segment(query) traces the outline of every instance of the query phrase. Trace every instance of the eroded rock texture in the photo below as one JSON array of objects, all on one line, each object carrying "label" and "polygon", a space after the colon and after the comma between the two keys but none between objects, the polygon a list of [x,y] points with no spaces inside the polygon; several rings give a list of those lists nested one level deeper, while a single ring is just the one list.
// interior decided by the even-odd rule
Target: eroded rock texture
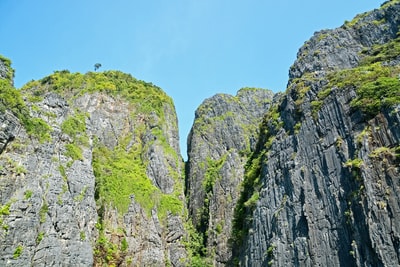
[{"label": "eroded rock texture", "polygon": [[[236,263],[245,266],[394,266],[400,265],[399,236],[399,179],[400,110],[398,105],[400,88],[395,77],[387,76],[397,85],[392,88],[397,100],[386,106],[388,95],[382,95],[378,100],[373,96],[379,94],[378,88],[363,107],[356,105],[357,94],[361,94],[368,83],[377,85],[376,78],[359,84],[355,80],[339,75],[341,68],[355,68],[347,72],[353,77],[362,76],[359,71],[375,72],[375,68],[387,66],[396,73],[399,66],[398,51],[390,56],[375,56],[383,51],[376,48],[395,39],[400,25],[400,5],[397,0],[385,4],[381,9],[362,15],[338,29],[316,33],[300,50],[298,59],[291,69],[288,91],[278,108],[280,128],[274,126],[271,117],[266,117],[263,124],[264,134],[260,139],[266,142],[257,155],[261,159],[260,170],[261,187],[258,201],[250,213],[251,221],[248,225],[248,233],[237,253]],[[369,104],[374,98],[381,109],[369,109]],[[349,83],[340,84],[334,81],[338,74],[341,82],[351,79]],[[368,64],[378,64],[365,71]],[[272,140],[270,132],[275,132]],[[386,87],[385,94],[391,91]]]},{"label": "eroded rock texture", "polygon": [[240,89],[236,96],[219,94],[205,100],[196,111],[194,124],[188,138],[188,161],[185,168],[179,153],[179,140],[176,115],[172,100],[158,87],[117,71],[83,74],[60,71],[38,81],[29,82],[20,92],[13,88],[13,72],[10,60],[0,57],[0,266],[342,266],[400,266],[400,94],[400,36],[400,2],[392,0],[384,3],[381,8],[358,16],[338,29],[318,31],[298,52],[298,57],[289,72],[289,83],[285,93],[274,94],[268,90],[249,88]]},{"label": "eroded rock texture", "polygon": [[269,108],[273,100],[273,93],[267,90],[246,88],[239,90],[236,96],[221,94],[216,95],[204,101],[197,110],[194,124],[188,139],[187,191],[188,199],[189,215],[197,229],[204,234],[204,241],[208,256],[212,259],[213,264],[217,266],[224,266],[229,260],[231,255],[228,243],[231,234],[233,211],[239,195],[240,185],[243,179],[245,163],[249,154],[255,148],[258,136],[259,125],[263,115]]},{"label": "eroded rock texture", "polygon": [[[105,265],[124,266],[183,266],[187,261],[186,250],[182,242],[185,235],[184,227],[183,162],[179,154],[177,120],[172,102],[160,89],[118,72],[111,72],[107,74],[73,74],[63,71],[27,85],[21,92],[26,104],[23,108],[29,113],[0,112],[1,128],[0,136],[1,154],[0,190],[1,204],[0,266],[101,266]],[[128,86],[137,86],[134,96],[124,98],[107,90],[116,86],[120,92]],[[141,99],[140,91],[146,87],[149,101],[153,101],[158,105],[140,106],[134,101]],[[88,91],[91,82],[95,81],[97,88]],[[120,84],[121,79],[127,83]]]}]

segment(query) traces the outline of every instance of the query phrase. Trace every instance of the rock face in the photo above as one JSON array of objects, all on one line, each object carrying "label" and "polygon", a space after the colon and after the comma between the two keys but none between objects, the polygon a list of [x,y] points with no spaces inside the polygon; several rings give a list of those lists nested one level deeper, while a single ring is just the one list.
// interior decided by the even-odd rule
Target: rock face
[{"label": "rock face", "polygon": [[318,32],[299,49],[295,63],[291,67],[289,73],[289,84],[293,79],[302,77],[304,73],[323,72],[347,68],[355,67],[359,64],[360,58],[360,52],[364,49],[370,48],[374,45],[386,43],[398,36],[398,26],[400,19],[396,1],[389,1],[382,5],[383,8],[358,15],[350,22],[346,22],[342,27],[332,30],[323,30]]},{"label": "rock face", "polygon": [[196,111],[194,124],[188,139],[187,189],[189,215],[192,219],[194,226],[202,233],[204,245],[207,249],[207,254],[211,259],[213,266],[224,266],[232,256],[228,247],[228,241],[231,234],[232,222],[229,218],[233,218],[233,211],[239,196],[240,184],[243,180],[244,168],[249,153],[255,149],[258,136],[259,125],[263,115],[268,109],[272,103],[273,93],[267,90],[245,88],[238,91],[236,96],[221,94],[216,95],[204,101]]},{"label": "rock face", "polygon": [[0,57],[0,266],[400,266],[400,78],[400,0],[385,2],[379,9],[358,16],[338,29],[317,32],[299,51],[297,59],[289,71],[289,81],[286,93],[274,94],[268,90],[249,88],[240,89],[236,96],[219,94],[205,100],[196,112],[194,124],[188,138],[188,161],[185,166],[179,154],[179,141],[176,115],[172,100],[158,87],[117,71],[83,74],[60,71],[38,81],[32,81],[19,91],[13,88],[13,72],[10,60]]},{"label": "rock face", "polygon": [[[30,114],[5,111],[0,113],[1,127],[0,140],[1,150],[0,195],[1,199],[0,266],[104,266],[102,264],[124,266],[182,266],[186,260],[186,251],[182,241],[185,235],[183,224],[184,205],[183,186],[183,163],[179,155],[177,121],[171,100],[158,87],[138,81],[127,75],[117,72],[74,74],[65,71],[54,74],[39,81],[29,83],[21,92],[26,104],[21,110],[28,110]],[[1,92],[3,97],[17,92],[11,86]],[[138,105],[139,100],[142,104],[145,89],[150,106]],[[121,97],[134,89],[135,95]]]},{"label": "rock face", "polygon": [[[258,200],[252,209],[247,209],[247,216],[236,212],[237,218],[247,230],[245,237],[238,236],[234,262],[242,266],[394,266],[400,265],[399,239],[400,235],[399,213],[400,139],[400,97],[398,36],[400,4],[397,0],[383,4],[382,8],[359,16],[338,29],[316,33],[300,50],[298,59],[291,69],[288,91],[277,109],[279,116],[274,120],[270,113],[264,119],[260,139],[263,144],[254,157],[259,160],[259,180]],[[257,165],[257,161],[253,160],[252,165]],[[387,85],[393,81],[393,87]]]}]

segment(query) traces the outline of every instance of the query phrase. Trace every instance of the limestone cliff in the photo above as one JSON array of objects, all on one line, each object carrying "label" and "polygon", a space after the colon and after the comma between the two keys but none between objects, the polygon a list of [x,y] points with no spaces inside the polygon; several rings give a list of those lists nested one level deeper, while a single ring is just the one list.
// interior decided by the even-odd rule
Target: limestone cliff
[{"label": "limestone cliff", "polygon": [[297,59],[290,69],[288,86],[285,93],[274,94],[268,90],[249,88],[240,89],[236,96],[218,94],[204,101],[196,111],[194,123],[188,139],[188,162],[184,165],[179,153],[177,120],[172,100],[160,88],[117,71],[91,72],[84,74],[58,71],[40,80],[30,82],[18,91],[13,86],[13,72],[10,60],[0,56],[0,266],[400,266],[400,30],[400,0],[384,2],[380,9],[359,15],[339,28],[318,32],[300,48]]},{"label": "limestone cliff", "polygon": [[[400,167],[400,51],[399,47],[400,1],[389,1],[379,9],[358,16],[338,29],[318,32],[299,51],[298,58],[290,70],[290,79],[287,91],[281,102],[264,117],[258,149],[251,160],[251,170],[245,182],[248,186],[242,192],[242,198],[236,207],[234,231],[235,235],[233,263],[244,266],[398,266],[400,262],[399,183]],[[245,205],[251,199],[256,199],[250,207]]]},{"label": "limestone cliff", "polygon": [[187,260],[183,241],[185,233],[182,223],[185,211],[183,188],[183,163],[179,154],[177,120],[171,99],[156,86],[134,79],[129,75],[114,71],[82,74],[60,71],[40,80],[30,82],[20,91],[16,91],[9,80],[3,79],[0,93],[3,101],[0,117],[2,127],[0,136],[1,152],[0,195],[1,199],[0,266],[101,266],[105,264],[113,266],[183,266]]},{"label": "limestone cliff", "polygon": [[228,246],[228,241],[231,234],[233,211],[239,196],[239,186],[243,179],[244,167],[250,152],[254,150],[257,141],[259,126],[262,116],[269,108],[273,100],[273,92],[263,89],[243,88],[234,96],[223,94],[216,95],[204,101],[196,111],[194,124],[188,139],[188,152],[186,193],[188,197],[188,203],[189,215],[196,229],[201,233],[203,245],[207,249],[202,254],[210,259],[209,265],[222,266],[228,262],[231,256]]}]

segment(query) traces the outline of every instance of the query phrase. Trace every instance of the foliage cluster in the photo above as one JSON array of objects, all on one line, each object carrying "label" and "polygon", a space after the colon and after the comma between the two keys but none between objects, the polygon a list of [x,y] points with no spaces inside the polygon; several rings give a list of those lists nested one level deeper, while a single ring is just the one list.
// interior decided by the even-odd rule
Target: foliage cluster
[{"label": "foliage cluster", "polygon": [[56,92],[64,96],[68,99],[72,99],[80,96],[86,93],[104,92],[114,96],[120,96],[124,99],[129,101],[134,104],[138,112],[148,113],[155,112],[161,118],[163,118],[163,105],[167,103],[173,106],[172,100],[158,87],[146,82],[138,80],[128,74],[118,71],[90,72],[85,74],[77,73],[71,73],[67,70],[53,72],[55,73],[38,81],[32,81],[24,86],[22,90],[28,90],[34,97],[39,97],[50,91]]},{"label": "foliage cluster", "polygon": [[369,116],[376,115],[383,108],[391,106],[400,102],[400,83],[399,79],[400,71],[400,67],[392,67],[383,65],[380,61],[366,66],[362,65],[358,67],[331,73],[329,76],[329,84],[331,87],[346,88],[354,88],[357,93],[357,97],[350,103],[353,108],[359,109]]},{"label": "foliage cluster", "polygon": [[398,65],[392,66],[386,63],[391,60],[398,59],[400,54],[400,35],[397,38],[387,43],[379,45],[375,45],[372,49],[363,51],[363,59],[358,67],[330,73],[328,76],[329,82],[328,86],[331,88],[335,87],[340,88],[354,88],[358,96],[350,102],[352,107],[360,110],[368,116],[372,117],[378,113],[383,109],[394,105],[400,103],[400,68]]},{"label": "foliage cluster", "polygon": [[231,245],[233,249],[240,247],[242,243],[248,232],[250,224],[252,220],[252,211],[254,210],[257,201],[259,197],[259,192],[261,185],[260,176],[262,159],[264,154],[260,153],[258,154],[254,154],[249,160],[245,167],[245,175],[244,180],[241,185],[242,188],[240,197],[235,208],[234,213],[233,223],[232,230]]},{"label": "foliage cluster", "polygon": [[[95,245],[94,254],[95,266],[119,266],[125,259],[127,262],[126,254],[128,247],[128,243],[124,237],[119,243],[114,241],[115,243],[111,242],[106,236],[104,232],[104,226],[101,222],[95,225],[99,231],[99,236]],[[117,236],[121,236],[123,233],[112,233]],[[82,235],[81,238],[82,240]]]},{"label": "foliage cluster", "polygon": [[93,150],[93,166],[96,178],[96,197],[98,202],[102,205],[113,204],[121,214],[127,213],[131,199],[129,198],[133,195],[135,199],[150,215],[152,208],[157,208],[160,218],[164,218],[167,212],[177,213],[182,211],[183,205],[179,199],[178,192],[171,194],[164,194],[155,186],[152,183],[146,174],[146,169],[140,155],[141,149],[142,151],[140,142],[137,143],[128,150],[125,148],[130,140],[127,138],[112,150],[100,144]]},{"label": "foliage cluster", "polygon": [[69,116],[65,119],[61,125],[62,132],[68,135],[72,138],[72,142],[65,146],[66,150],[64,155],[73,159],[71,160],[83,160],[82,150],[81,146],[88,146],[88,138],[86,134],[86,115],[76,110],[74,116]]},{"label": "foliage cluster", "polygon": [[201,244],[198,245],[194,251],[195,257],[193,260],[198,261],[206,261],[205,257],[207,253],[206,248],[207,243],[210,213],[209,206],[210,208],[210,201],[213,196],[213,192],[215,184],[221,177],[220,171],[224,164],[226,160],[228,154],[226,154],[217,160],[207,157],[205,167],[204,165],[205,171],[204,179],[202,183],[203,189],[205,194],[203,207],[199,211],[200,223],[196,227],[198,232],[192,232],[197,235],[191,238],[198,241],[201,240]]},{"label": "foliage cluster", "polygon": [[40,118],[32,118],[29,113],[29,110],[22,98],[21,92],[17,90],[12,86],[11,82],[5,79],[0,79],[0,112],[10,111],[20,120],[25,127],[29,135],[38,138],[40,142],[48,141],[50,137],[51,128],[45,121]]},{"label": "foliage cluster", "polygon": [[209,261],[209,259],[205,256],[207,253],[205,246],[204,235],[197,230],[189,220],[185,225],[185,229],[188,233],[187,238],[184,242],[186,249],[187,249],[190,266],[197,267],[208,267],[213,265]]},{"label": "foliage cluster", "polygon": [[65,119],[62,124],[61,127],[62,132],[65,133],[75,140],[77,136],[78,136],[86,131],[86,125],[85,121],[86,117],[83,113],[76,112],[73,116],[70,116]]},{"label": "foliage cluster", "polygon": [[20,243],[16,248],[13,254],[13,258],[15,259],[19,258],[23,251],[23,247]]},{"label": "foliage cluster", "polygon": [[11,83],[14,77],[14,70],[11,66],[11,60],[1,55],[0,56],[0,60],[5,66],[7,70],[6,76],[5,78]]}]

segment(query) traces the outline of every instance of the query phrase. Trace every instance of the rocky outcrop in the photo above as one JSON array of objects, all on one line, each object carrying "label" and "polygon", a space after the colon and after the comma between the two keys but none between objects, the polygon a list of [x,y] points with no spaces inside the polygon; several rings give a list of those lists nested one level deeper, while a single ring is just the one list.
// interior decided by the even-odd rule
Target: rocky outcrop
[{"label": "rocky outcrop", "polygon": [[318,32],[299,49],[295,63],[291,67],[289,73],[289,83],[296,78],[300,78],[305,73],[317,73],[354,67],[358,65],[361,57],[360,52],[365,49],[368,49],[375,45],[385,43],[397,37],[400,18],[396,1],[387,1],[381,8],[373,11],[357,15],[351,22],[346,22],[342,27],[331,30],[323,30]]},{"label": "rocky outcrop", "polygon": [[196,111],[194,124],[188,139],[187,188],[189,215],[198,231],[202,234],[204,245],[207,249],[207,254],[214,266],[224,266],[229,260],[231,255],[228,243],[231,234],[232,222],[229,218],[233,218],[233,211],[239,195],[240,184],[243,179],[244,168],[248,155],[254,150],[258,136],[258,126],[264,113],[268,110],[272,102],[273,93],[267,90],[246,88],[239,90],[236,96],[221,94],[216,95],[204,101]]},{"label": "rocky outcrop", "polygon": [[66,148],[69,141],[67,136],[63,134],[56,120],[63,121],[71,110],[64,99],[57,96],[50,94],[39,103],[32,115],[50,122],[53,129],[44,143],[28,135],[23,124],[19,131],[13,131],[14,139],[7,146],[1,155],[0,160],[3,167],[1,178],[2,227],[0,263],[5,266],[46,266],[51,265],[88,266],[93,265],[93,253],[92,244],[96,238],[96,232],[95,225],[97,221],[96,205],[94,200],[95,180],[91,165],[92,152],[88,147],[82,147],[82,153],[83,157],[79,160],[74,160],[65,154]]},{"label": "rocky outcrop", "polygon": [[400,2],[393,0],[384,3],[381,8],[358,16],[338,29],[318,31],[298,52],[298,57],[289,72],[289,81],[286,93],[274,94],[268,90],[249,88],[240,89],[236,96],[219,94],[205,100],[196,111],[194,124],[188,138],[188,161],[185,167],[179,153],[179,140],[176,115],[172,100],[158,87],[117,71],[81,74],[62,70],[38,81],[29,82],[22,90],[13,89],[11,61],[0,56],[0,266],[323,266],[400,266],[400,185],[398,179],[400,175],[400,36]]},{"label": "rocky outcrop", "polygon": [[[179,152],[176,115],[171,100],[157,87],[136,80],[129,76],[118,72],[75,74],[64,71],[30,83],[22,90],[29,116],[15,116],[8,112],[1,113],[2,126],[0,135],[2,148],[0,180],[1,214],[1,239],[0,266],[100,266],[104,264],[123,266],[183,266],[187,260],[185,247],[182,242],[186,235],[183,225],[184,204],[183,187],[183,167]],[[134,87],[136,95],[122,97],[121,94],[132,93],[123,86]],[[146,90],[149,106],[143,106],[142,90]],[[110,91],[118,86],[118,92]]]},{"label": "rocky outcrop", "polygon": [[[287,93],[277,108],[278,116],[265,115],[260,140],[263,145],[256,154],[251,164],[259,168],[260,189],[247,195],[257,196],[257,200],[252,209],[247,209],[247,215],[237,212],[235,220],[246,226],[246,236],[238,236],[235,262],[242,266],[394,266],[400,263],[398,214],[400,207],[398,202],[400,169],[399,146],[400,119],[399,106],[398,55],[396,33],[399,27],[400,2],[391,1],[384,4],[382,8],[359,16],[338,29],[316,33],[300,50],[298,59],[292,67],[290,74],[291,78]],[[388,81],[393,82],[394,87],[388,86]]]},{"label": "rocky outcrop", "polygon": [[0,80],[4,80],[9,81],[12,85],[13,81],[14,71],[11,67],[11,61],[8,59],[0,55]]}]

